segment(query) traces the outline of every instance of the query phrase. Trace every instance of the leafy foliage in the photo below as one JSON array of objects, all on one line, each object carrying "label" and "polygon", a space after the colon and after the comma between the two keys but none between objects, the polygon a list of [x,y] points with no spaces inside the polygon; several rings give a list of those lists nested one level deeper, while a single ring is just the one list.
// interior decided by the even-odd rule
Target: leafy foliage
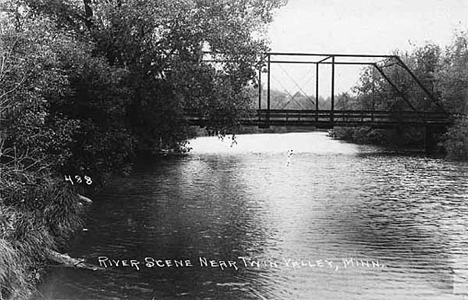
[{"label": "leafy foliage", "polygon": [[[444,146],[449,159],[468,160],[468,123],[466,117],[468,110],[468,38],[466,33],[460,31],[455,37],[453,43],[443,51],[437,45],[429,44],[416,48],[410,53],[398,53],[402,58],[429,91],[440,99],[439,104],[459,118],[455,125],[448,130],[440,144]],[[384,110],[397,111],[413,108],[422,111],[429,111],[438,109],[438,105],[428,98],[408,75],[404,75],[396,64],[392,61],[386,61],[382,67],[387,75],[396,85],[402,93],[396,92],[380,74],[371,68],[364,69],[359,82],[355,89],[356,96],[348,100],[348,107],[365,110]],[[365,143],[408,146],[409,145],[420,145],[424,143],[424,133],[422,129],[399,126],[398,130],[391,132],[371,130],[365,130],[357,128],[338,129],[333,133],[340,138]],[[406,140],[406,145],[401,143]]]},{"label": "leafy foliage", "polygon": [[445,107],[450,111],[456,113],[468,113],[468,33],[462,32],[456,35],[453,42],[446,50],[445,56],[441,67],[436,74],[437,85],[440,90],[443,97]]},{"label": "leafy foliage", "polygon": [[437,74],[437,82],[442,94],[444,100],[444,104],[451,112],[460,115],[459,119],[453,127],[449,129],[445,137],[444,146],[450,159],[463,160],[468,160],[468,122],[467,118],[468,110],[468,34],[465,32],[461,32],[456,35],[452,45],[447,47],[443,65]]},{"label": "leafy foliage", "polygon": [[[79,215],[81,210],[76,194],[84,191],[63,182],[63,175],[84,173],[93,178],[93,182],[104,183],[111,174],[130,172],[132,163],[140,153],[187,152],[186,141],[191,133],[184,116],[186,110],[195,110],[208,118],[208,127],[224,132],[238,125],[238,119],[250,113],[252,87],[255,83],[256,60],[259,52],[268,50],[264,35],[265,24],[271,21],[273,11],[284,4],[283,0],[264,0],[214,1],[206,0],[150,1],[128,0],[111,1],[71,0],[60,1],[44,0],[5,0],[0,5],[0,251],[0,299],[15,296],[16,291],[29,289],[27,274],[35,274],[35,265],[46,258],[48,250],[63,246],[72,232],[81,226]],[[213,51],[213,57],[223,60],[220,64],[205,62],[205,50]]]},{"label": "leafy foliage", "polygon": [[460,119],[457,122],[454,126],[449,129],[446,135],[444,143],[448,156],[448,158],[455,160],[461,160],[468,161],[468,118],[465,116]]},{"label": "leafy foliage", "polygon": [[[400,111],[410,110],[423,111],[435,111],[440,110],[442,106],[448,109],[453,101],[445,98],[441,101],[440,96],[444,94],[440,84],[440,74],[446,65],[444,62],[447,58],[443,56],[439,46],[432,44],[427,44],[421,47],[415,47],[413,51],[409,53],[395,52],[420,81],[424,88],[435,97],[435,102],[422,88],[403,67],[401,63],[393,58],[388,59],[381,63],[377,64],[377,68],[371,67],[365,68],[362,73],[358,84],[354,89],[355,95],[347,97],[345,104],[340,104],[350,109],[367,110],[381,110],[393,112],[396,119]],[[384,130],[341,129],[335,132],[336,136],[363,143],[381,144],[398,147],[412,147],[425,144],[425,132],[423,127],[399,126],[390,131]],[[383,73],[388,77],[397,89],[384,78]]]}]

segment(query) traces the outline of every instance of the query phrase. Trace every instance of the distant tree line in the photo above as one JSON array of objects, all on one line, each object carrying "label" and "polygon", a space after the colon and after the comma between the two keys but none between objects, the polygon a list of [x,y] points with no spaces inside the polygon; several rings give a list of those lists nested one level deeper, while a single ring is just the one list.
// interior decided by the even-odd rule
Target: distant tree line
[{"label": "distant tree line", "polygon": [[[299,110],[316,110],[316,97],[305,93],[301,91],[297,91],[293,93],[287,90],[283,91],[272,88],[270,91],[270,109],[276,109]],[[325,97],[319,97],[318,102],[319,109],[323,110],[327,110],[331,109],[331,97],[323,98]],[[266,110],[267,104],[266,105],[267,98],[267,90],[263,88],[262,93],[262,108]],[[338,96],[338,100],[342,97],[346,97],[344,93]],[[254,96],[258,98],[258,91],[255,91]],[[257,98],[253,98],[253,101],[257,101]]]}]

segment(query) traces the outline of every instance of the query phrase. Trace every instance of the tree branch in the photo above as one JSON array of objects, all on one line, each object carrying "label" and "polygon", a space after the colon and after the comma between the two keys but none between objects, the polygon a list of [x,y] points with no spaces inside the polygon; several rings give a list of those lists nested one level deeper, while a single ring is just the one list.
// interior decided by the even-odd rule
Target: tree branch
[{"label": "tree branch", "polygon": [[73,258],[65,254],[62,254],[58,252],[49,249],[48,253],[48,257],[50,260],[60,264],[66,267],[70,267],[84,269],[96,271],[97,270],[103,270],[104,268],[91,264],[85,262],[84,259],[79,259]]}]

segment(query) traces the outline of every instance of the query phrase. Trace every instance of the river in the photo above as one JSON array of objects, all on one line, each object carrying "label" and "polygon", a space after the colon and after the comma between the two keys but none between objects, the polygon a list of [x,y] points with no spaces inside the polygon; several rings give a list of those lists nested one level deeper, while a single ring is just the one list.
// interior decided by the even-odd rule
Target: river
[{"label": "river", "polygon": [[116,178],[98,195],[86,221],[86,230],[73,246],[69,254],[105,268],[97,271],[54,267],[40,288],[41,298],[48,299],[327,299],[461,299],[468,296],[468,164],[418,156],[395,155],[374,147],[357,145],[334,140],[319,132],[305,133],[238,135],[234,143],[230,138],[203,137],[190,142],[193,150],[189,156],[140,165],[129,178]]}]

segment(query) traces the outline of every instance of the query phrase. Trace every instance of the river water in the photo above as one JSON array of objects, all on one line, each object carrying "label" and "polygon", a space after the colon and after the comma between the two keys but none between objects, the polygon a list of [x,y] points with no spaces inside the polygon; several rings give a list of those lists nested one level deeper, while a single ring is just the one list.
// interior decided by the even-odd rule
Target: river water
[{"label": "river water", "polygon": [[[39,289],[44,299],[351,299],[468,299],[468,164],[423,157],[394,155],[373,147],[350,144],[330,139],[323,132],[304,133],[239,135],[234,143],[230,138],[203,137],[190,142],[193,149],[189,156],[140,165],[129,178],[116,179],[96,198],[87,218],[86,230],[68,254],[101,266],[103,270],[94,271],[55,267]],[[288,150],[294,151],[288,158]]]}]

